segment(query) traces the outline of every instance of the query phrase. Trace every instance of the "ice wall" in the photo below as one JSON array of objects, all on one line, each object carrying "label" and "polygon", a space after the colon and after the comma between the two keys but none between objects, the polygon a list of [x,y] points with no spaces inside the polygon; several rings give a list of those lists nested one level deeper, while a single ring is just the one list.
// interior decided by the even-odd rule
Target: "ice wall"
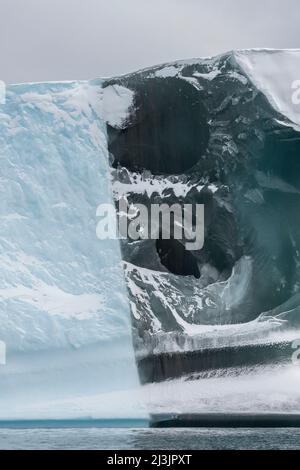
[{"label": "ice wall", "polygon": [[[16,85],[8,87],[5,105],[0,105],[0,255],[1,275],[0,298],[0,338],[7,346],[6,365],[0,365],[0,418],[39,417],[39,410],[47,408],[47,404],[60,400],[87,399],[91,395],[113,392],[130,389],[138,384],[131,342],[130,317],[118,241],[99,241],[96,236],[96,211],[98,204],[112,202],[109,173],[105,123],[103,119],[103,99],[102,82],[97,80],[90,82],[75,82]],[[118,414],[112,402],[110,411],[108,402],[106,417]],[[74,418],[85,412],[76,409]],[[50,417],[55,417],[55,408]]]}]

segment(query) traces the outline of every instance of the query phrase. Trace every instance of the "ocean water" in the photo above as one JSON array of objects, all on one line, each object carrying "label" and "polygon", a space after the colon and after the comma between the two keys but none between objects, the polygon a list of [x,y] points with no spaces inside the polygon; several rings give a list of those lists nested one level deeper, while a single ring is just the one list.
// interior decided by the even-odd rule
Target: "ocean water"
[{"label": "ocean water", "polygon": [[248,450],[300,450],[300,429],[289,428],[271,429],[197,429],[193,428],[183,429],[120,428],[119,428],[0,428],[0,450],[7,450],[123,450]]}]

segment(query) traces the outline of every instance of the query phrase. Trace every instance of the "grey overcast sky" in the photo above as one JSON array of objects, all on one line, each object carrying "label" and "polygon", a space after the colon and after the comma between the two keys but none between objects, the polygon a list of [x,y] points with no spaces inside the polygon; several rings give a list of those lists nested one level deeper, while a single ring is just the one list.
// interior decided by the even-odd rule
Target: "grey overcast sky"
[{"label": "grey overcast sky", "polygon": [[0,79],[10,83],[33,81],[74,79],[83,79],[120,74],[151,65],[176,59],[213,55],[235,48],[268,47],[273,48],[300,48],[300,0],[0,0]]}]

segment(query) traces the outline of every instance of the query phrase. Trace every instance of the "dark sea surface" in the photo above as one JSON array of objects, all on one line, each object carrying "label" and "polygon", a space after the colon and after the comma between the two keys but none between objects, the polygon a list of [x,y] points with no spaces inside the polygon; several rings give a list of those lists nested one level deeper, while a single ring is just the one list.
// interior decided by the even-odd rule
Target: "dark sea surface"
[{"label": "dark sea surface", "polygon": [[45,427],[41,428],[35,427],[24,428],[17,425],[15,428],[0,427],[0,450],[26,449],[47,450],[63,449],[112,450],[206,450],[229,449],[239,450],[250,449],[265,450],[276,449],[291,450],[300,449],[300,429],[291,428],[245,429],[208,429],[204,428],[166,429],[154,429],[139,427],[131,428],[121,427],[117,428],[111,427],[63,427],[55,428]]}]

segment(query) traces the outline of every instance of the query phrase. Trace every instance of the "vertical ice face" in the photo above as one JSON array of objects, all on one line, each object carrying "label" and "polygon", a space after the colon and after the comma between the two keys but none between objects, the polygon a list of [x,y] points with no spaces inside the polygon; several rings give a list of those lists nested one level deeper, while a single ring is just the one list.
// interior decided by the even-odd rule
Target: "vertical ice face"
[{"label": "vertical ice face", "polygon": [[[101,241],[96,238],[96,208],[101,203],[108,203],[112,200],[109,174],[106,129],[103,117],[103,101],[102,84],[100,80],[91,82],[73,82],[18,85],[8,87],[6,101],[0,108],[0,257],[1,275],[0,298],[0,341],[6,345],[7,355],[6,365],[0,365],[0,417],[39,417],[39,410],[44,409],[47,401],[85,397],[95,394],[131,388],[137,384],[135,365],[132,353],[129,310],[123,274],[118,240]],[[107,416],[118,413],[112,403],[112,410],[106,409]]]}]

